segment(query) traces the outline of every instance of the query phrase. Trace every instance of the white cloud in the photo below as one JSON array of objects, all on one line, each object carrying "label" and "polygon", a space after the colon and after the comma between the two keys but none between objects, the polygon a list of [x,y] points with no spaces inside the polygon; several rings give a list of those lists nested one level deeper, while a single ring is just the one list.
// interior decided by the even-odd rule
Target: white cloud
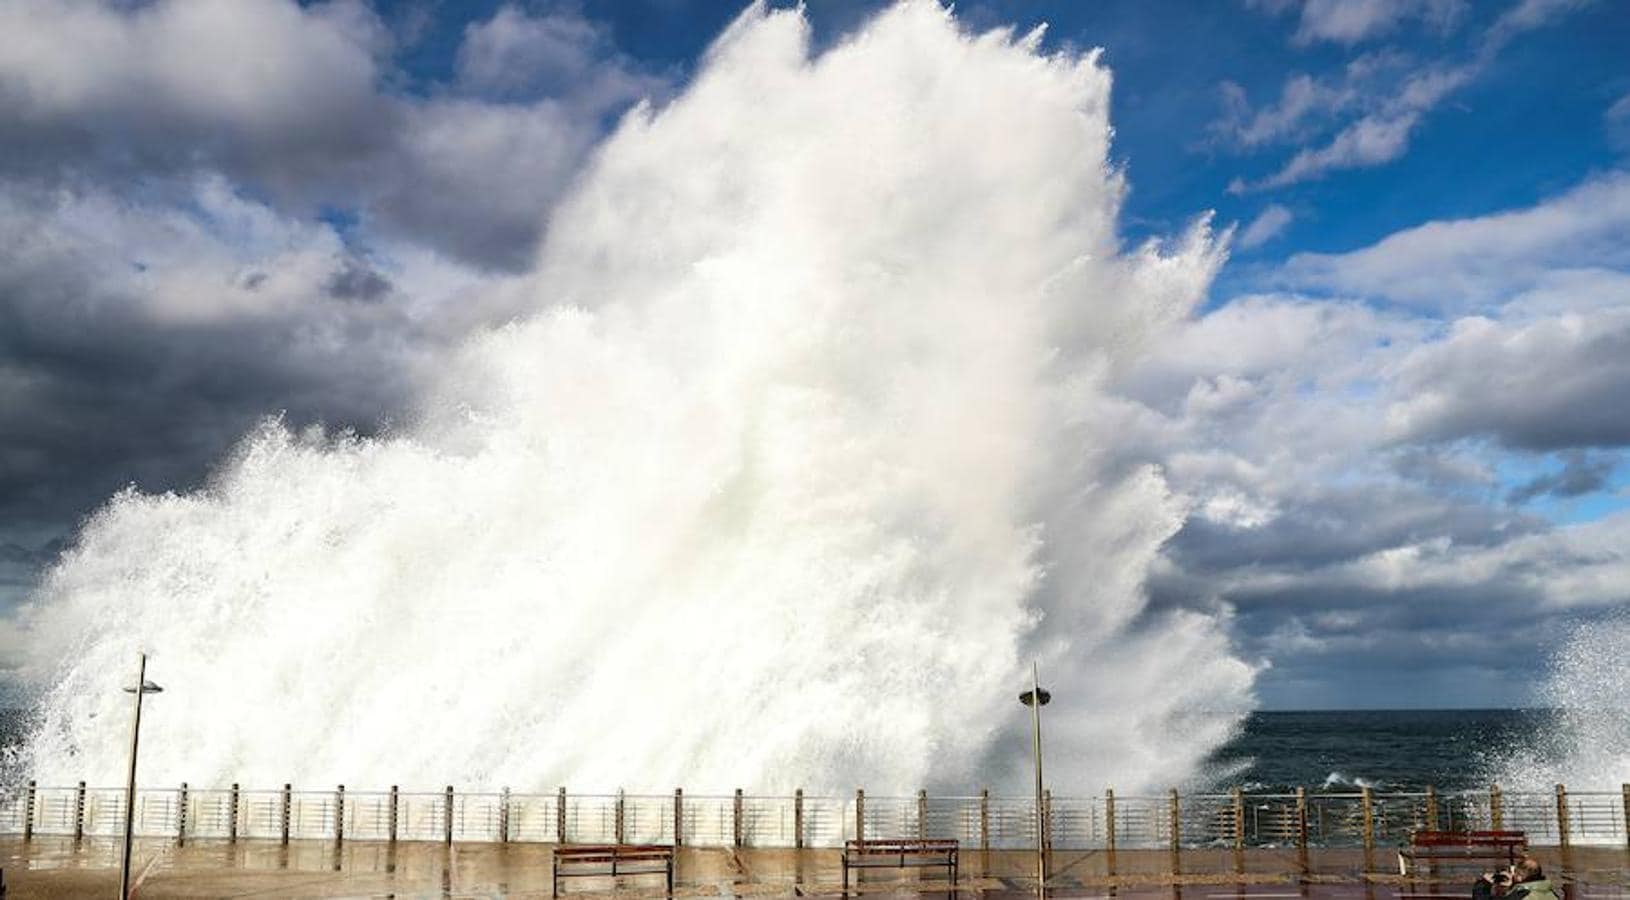
[{"label": "white cloud", "polygon": [[1287,79],[1276,103],[1251,112],[1243,88],[1233,82],[1224,82],[1221,89],[1225,107],[1225,115],[1207,129],[1242,148],[1251,148],[1299,136],[1309,128],[1317,126],[1358,99],[1358,93],[1352,85],[1330,86],[1303,73]]},{"label": "white cloud", "polygon": [[1604,124],[1610,138],[1619,149],[1630,152],[1630,93],[1626,93],[1608,108],[1604,114]]},{"label": "white cloud", "polygon": [[534,97],[542,95],[570,98],[575,103],[597,111],[663,92],[664,82],[642,71],[637,63],[616,50],[609,29],[572,12],[558,11],[533,17],[511,3],[499,8],[490,19],[468,25],[456,59],[459,86],[464,90],[497,97]]},{"label": "white cloud", "polygon": [[[0,79],[9,84],[4,112],[38,130],[89,123],[101,129],[115,124],[145,133],[203,140],[221,135],[253,139],[293,152],[301,141],[333,135],[333,122],[353,120],[357,129],[377,121],[379,102],[375,91],[384,31],[377,18],[357,3],[334,3],[304,9],[281,0],[243,0],[234,4],[158,2],[126,10],[87,0],[16,0],[0,7],[0,32],[12,36],[0,44]],[[365,136],[348,130],[347,139],[365,142]]]},{"label": "white cloud", "polygon": [[1443,340],[1419,347],[1400,361],[1393,375],[1395,400],[1387,407],[1387,430],[1396,440],[1442,441],[1485,435],[1510,446],[1541,451],[1592,446],[1630,447],[1630,416],[1623,412],[1622,398],[1630,391],[1630,294],[1625,294],[1618,308],[1598,309],[1528,320],[1497,320],[1476,316],[1456,320]]},{"label": "white cloud", "polygon": [[[1509,669],[1509,661],[1479,655],[1492,637],[1520,623],[1539,646],[1562,637],[1563,628],[1540,611],[1589,616],[1630,605],[1630,558],[1621,539],[1630,511],[1577,525],[1543,518],[1623,496],[1622,481],[1630,455],[1630,276],[1630,175],[1615,172],[1527,208],[1406,229],[1353,254],[1298,256],[1268,280],[1306,293],[1242,296],[1188,323],[1118,383],[1140,411],[1120,414],[1110,427],[1136,452],[1160,459],[1170,482],[1193,505],[1188,523],[1167,547],[1168,566],[1154,592],[1174,603],[1215,596],[1235,606],[1248,646],[1263,653],[1309,657],[1321,669],[1393,664],[1384,658],[1400,641],[1427,647],[1453,639],[1492,673]],[[1366,624],[1358,636],[1344,623],[1355,615]]]},{"label": "white cloud", "polygon": [[[1466,0],[1246,0],[1246,5],[1277,15],[1292,11],[1298,11],[1298,26],[1292,40],[1299,45],[1322,41],[1350,45],[1389,34],[1412,20],[1440,32],[1450,31],[1461,23],[1470,7]],[[1517,34],[1547,25],[1574,10],[1590,4],[1593,0],[1518,0],[1499,16],[1483,37],[1484,52],[1493,52]]]},{"label": "white cloud", "polygon": [[1439,29],[1448,29],[1463,15],[1466,5],[1463,0],[1305,0],[1294,40],[1302,44],[1323,41],[1351,44],[1390,32],[1409,19],[1419,20]]},{"label": "white cloud", "polygon": [[556,83],[581,77],[595,64],[597,46],[603,39],[596,27],[579,16],[568,14],[555,14],[532,17],[510,3],[498,8],[490,20],[468,25],[456,62],[460,82],[476,89],[506,92],[530,89],[540,83]]},{"label": "white cloud", "polygon": [[1630,243],[1623,238],[1630,230],[1630,173],[1618,172],[1595,178],[1533,207],[1460,220],[1435,221],[1395,233],[1369,247],[1343,254],[1297,254],[1280,272],[1281,285],[1435,307],[1472,307],[1507,299],[1521,291],[1540,290],[1564,277],[1576,283],[1581,274],[1593,272],[1594,291],[1620,292],[1619,278],[1605,269],[1630,267]]},{"label": "white cloud", "polygon": [[[1182,429],[1220,441],[1259,465],[1285,474],[1382,458],[1399,445],[1441,447],[1468,439],[1488,443],[1491,452],[1549,453],[1581,448],[1630,446],[1630,415],[1616,398],[1630,395],[1630,269],[1630,249],[1621,238],[1630,228],[1630,174],[1598,178],[1531,208],[1460,221],[1428,223],[1390,236],[1369,248],[1342,255],[1298,254],[1273,277],[1281,284],[1338,298],[1361,297],[1374,306],[1297,295],[1238,299],[1203,318],[1157,350],[1129,387],[1133,395],[1165,411],[1184,410]],[[1371,474],[1470,487],[1478,478],[1443,479],[1440,461],[1416,458],[1388,473]],[[1244,385],[1212,381],[1223,375]]]},{"label": "white cloud", "polygon": [[[1505,11],[1477,39],[1465,62],[1455,65],[1438,65],[1394,84],[1376,83],[1377,60],[1385,63],[1389,56],[1361,57],[1348,66],[1342,91],[1301,74],[1288,80],[1279,103],[1248,116],[1242,89],[1224,84],[1225,115],[1211,130],[1232,139],[1238,146],[1249,148],[1308,131],[1318,117],[1355,109],[1359,115],[1322,144],[1303,148],[1275,172],[1256,181],[1236,177],[1227,188],[1233,193],[1279,188],[1324,177],[1329,172],[1382,165],[1404,156],[1420,123],[1445,99],[1486,72],[1505,45],[1520,34],[1552,23],[1589,0],[1523,0]],[[1448,29],[1460,19],[1466,6],[1457,0],[1304,0],[1296,42],[1327,40],[1350,44],[1391,30],[1408,18],[1418,18]],[[1278,13],[1291,7],[1291,3],[1258,4]]]},{"label": "white cloud", "polygon": [[54,183],[89,178],[114,185],[216,172],[255,189],[288,212],[307,216],[316,207],[354,209],[367,227],[487,266],[519,271],[531,259],[544,228],[547,210],[566,188],[611,116],[641,97],[661,93],[661,84],[617,51],[602,28],[574,15],[529,17],[508,6],[469,28],[458,55],[459,83],[425,98],[391,91],[390,34],[374,12],[352,0],[302,7],[288,0],[250,0],[230,5],[164,0],[129,8],[78,0],[0,4],[0,33],[27,36],[0,44],[0,174]]},{"label": "white cloud", "polygon": [[1520,0],[1500,16],[1485,35],[1483,53],[1490,54],[1496,52],[1507,42],[1521,33],[1550,25],[1567,14],[1591,4],[1595,0]]},{"label": "white cloud", "polygon": [[1276,173],[1254,184],[1241,185],[1240,190],[1277,188],[1321,177],[1329,171],[1375,166],[1399,158],[1407,151],[1411,136],[1425,114],[1450,94],[1474,78],[1478,71],[1470,66],[1461,68],[1429,71],[1407,79],[1398,87],[1397,92],[1374,111],[1347,125],[1322,147],[1300,151]]},{"label": "white cloud", "polygon": [[1246,249],[1257,247],[1282,234],[1294,219],[1294,215],[1283,205],[1273,204],[1263,210],[1239,235],[1236,240],[1237,245]]}]

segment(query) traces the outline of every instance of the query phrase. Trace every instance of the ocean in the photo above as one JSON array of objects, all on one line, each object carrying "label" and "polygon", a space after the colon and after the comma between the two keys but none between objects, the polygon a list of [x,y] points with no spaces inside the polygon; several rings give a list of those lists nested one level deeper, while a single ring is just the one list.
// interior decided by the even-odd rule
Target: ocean
[{"label": "ocean", "polygon": [[[1240,734],[1211,757],[1211,788],[1219,790],[1237,786],[1249,791],[1286,791],[1302,785],[1310,790],[1349,791],[1366,786],[1381,790],[1408,791],[1431,785],[1442,791],[1487,788],[1502,751],[1544,727],[1552,713],[1541,710],[1412,710],[1404,711],[1346,711],[1256,712],[1248,718]],[[0,709],[0,748],[14,746],[20,738],[24,715],[22,710]]]},{"label": "ocean", "polygon": [[1487,788],[1506,753],[1545,730],[1556,714],[1547,710],[1432,710],[1259,712],[1250,715],[1240,735],[1213,755],[1216,787],[1238,786],[1251,791],[1291,790],[1300,785],[1311,790],[1350,791],[1367,786],[1379,790],[1408,791],[1431,786],[1444,791]]}]

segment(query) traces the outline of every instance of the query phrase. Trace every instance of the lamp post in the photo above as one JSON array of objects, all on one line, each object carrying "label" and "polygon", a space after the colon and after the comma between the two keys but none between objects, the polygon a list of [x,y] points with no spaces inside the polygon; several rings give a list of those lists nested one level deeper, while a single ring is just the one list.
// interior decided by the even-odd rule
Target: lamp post
[{"label": "lamp post", "polygon": [[1040,720],[1040,707],[1047,704],[1051,698],[1050,694],[1039,686],[1039,664],[1033,661],[1033,678],[1032,689],[1021,694],[1019,700],[1026,706],[1031,707],[1033,722],[1033,746],[1036,800],[1036,821],[1038,881],[1038,897],[1045,898],[1046,867],[1045,854],[1045,818],[1043,802],[1044,791],[1043,786]]},{"label": "lamp post", "polygon": [[130,892],[130,880],[133,839],[133,821],[135,813],[135,790],[142,702],[143,695],[162,691],[161,687],[145,678],[146,653],[142,651],[139,655],[138,675],[135,687],[124,687],[125,692],[134,694],[134,711],[127,783],[121,876],[121,900],[128,900]]}]

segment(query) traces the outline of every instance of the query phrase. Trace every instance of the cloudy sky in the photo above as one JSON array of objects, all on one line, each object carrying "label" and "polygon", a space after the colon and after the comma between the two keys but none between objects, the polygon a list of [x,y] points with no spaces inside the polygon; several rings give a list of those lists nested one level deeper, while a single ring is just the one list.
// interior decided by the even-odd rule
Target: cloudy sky
[{"label": "cloudy sky", "polygon": [[[1114,152],[1131,184],[1121,225],[1125,243],[1180,232],[1207,209],[1233,231],[1231,253],[1202,310],[1118,379],[1115,429],[1127,453],[1159,463],[1192,508],[1150,583],[1155,605],[1227,607],[1240,651],[1265,664],[1257,692],[1267,708],[1511,705],[1539,701],[1533,687],[1566,630],[1630,608],[1630,406],[1630,8],[1603,0],[1248,0],[1182,3],[962,1],[956,13],[969,29],[1047,24],[1044,47],[1101,47],[1114,76]],[[127,484],[155,492],[195,488],[260,417],[379,433],[405,414],[448,352],[474,330],[507,321],[557,202],[620,116],[641,99],[659,105],[686,85],[707,46],[741,6],[674,0],[574,2],[0,0],[0,535],[0,614],[20,603],[87,513]],[[837,41],[880,4],[812,0],[808,12],[821,41]]]}]

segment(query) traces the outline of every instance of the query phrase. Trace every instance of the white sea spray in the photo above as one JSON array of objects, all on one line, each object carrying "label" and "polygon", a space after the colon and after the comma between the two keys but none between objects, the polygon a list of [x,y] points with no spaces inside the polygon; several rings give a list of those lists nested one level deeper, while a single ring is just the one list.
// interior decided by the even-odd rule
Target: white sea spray
[{"label": "white sea spray", "polygon": [[514,788],[838,790],[1022,784],[1027,721],[1016,699],[1035,657],[1057,701],[1046,710],[1051,782],[1057,790],[1147,789],[1188,779],[1249,708],[1255,669],[1230,649],[1224,612],[1150,612],[1144,580],[1186,511],[1156,469],[1120,453],[1108,378],[1198,303],[1223,256],[1203,221],[1167,246],[1123,247],[1115,229],[1124,183],[1109,154],[1109,75],[1094,53],[1042,53],[1038,35],[968,34],[936,3],[904,2],[816,57],[802,12],[750,8],[714,45],[693,83],[667,107],[630,113],[551,221],[528,317],[471,342],[413,421],[378,439],[290,432],[273,420],[246,438],[205,489],[185,495],[119,494],[91,519],[13,624],[25,637],[24,673],[44,692],[40,718],[13,770],[46,783],[116,783],[125,758],[129,673],[138,647],[165,688],[144,713],[143,781],[158,784],[508,785]]}]

